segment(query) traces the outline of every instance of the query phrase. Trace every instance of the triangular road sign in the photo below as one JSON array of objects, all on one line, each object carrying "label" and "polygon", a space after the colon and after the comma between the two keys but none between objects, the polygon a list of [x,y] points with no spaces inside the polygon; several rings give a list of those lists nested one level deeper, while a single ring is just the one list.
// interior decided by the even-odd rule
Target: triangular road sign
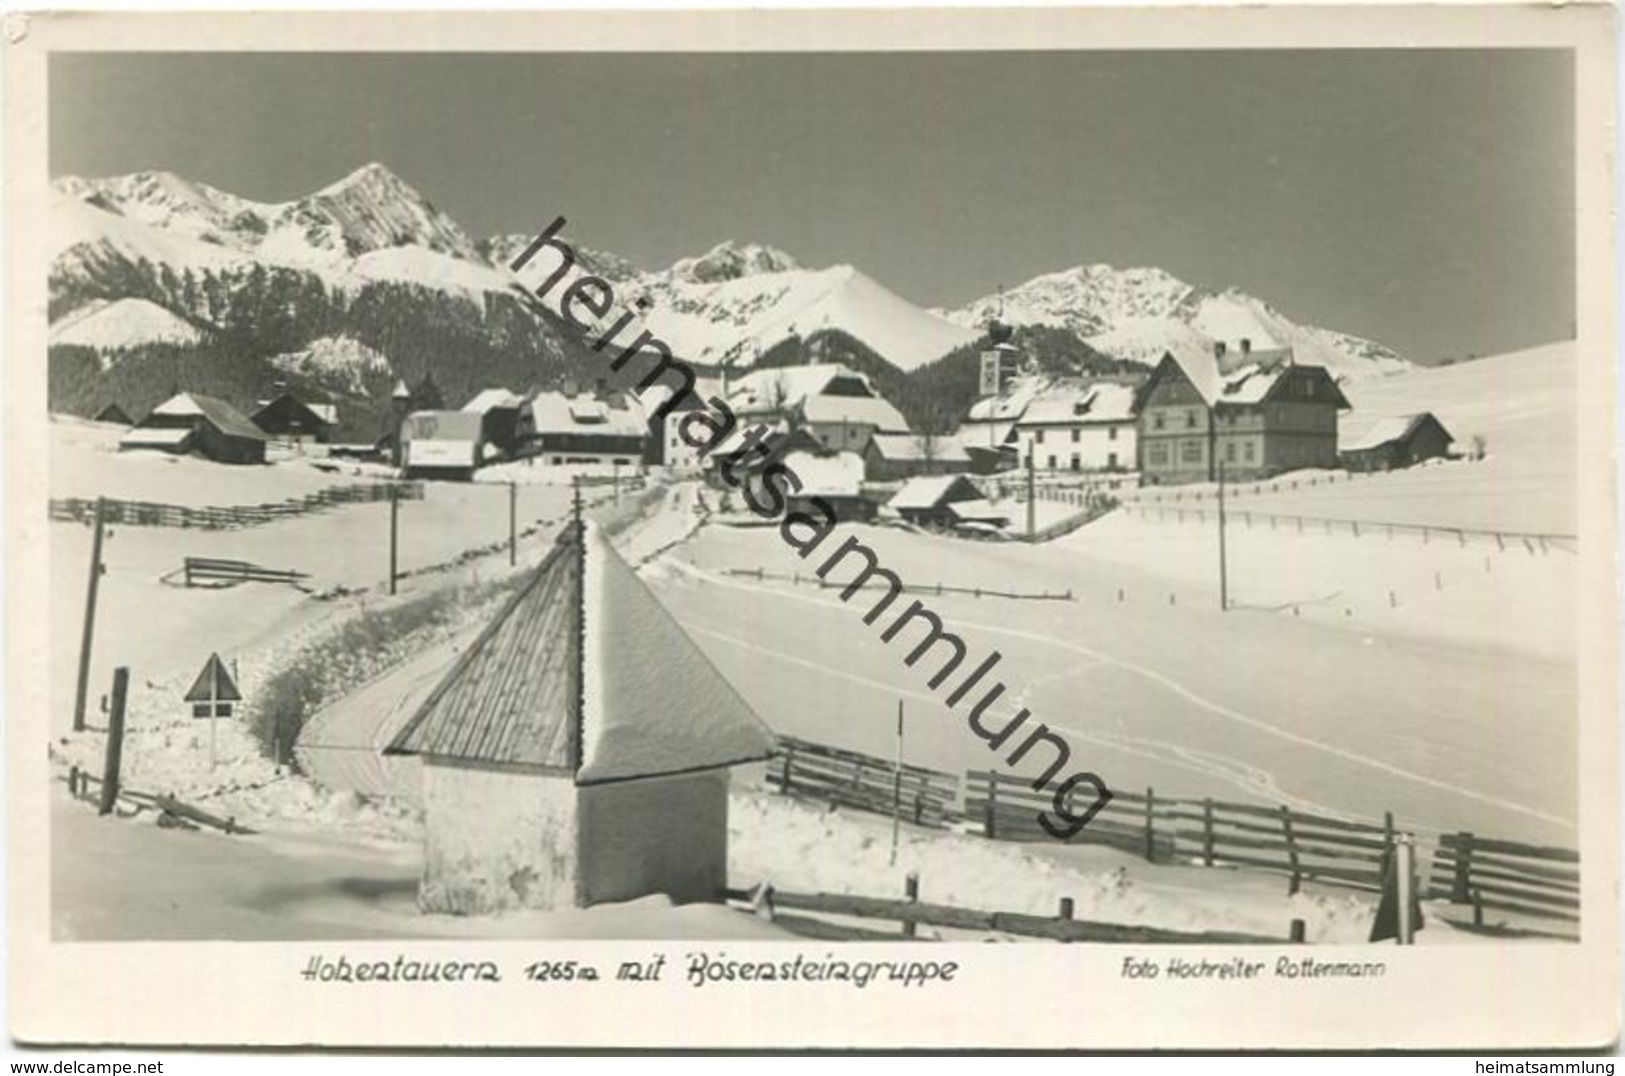
[{"label": "triangular road sign", "polygon": [[212,653],[193,685],[184,697],[186,702],[206,702],[210,701],[231,702],[240,701],[242,696],[234,681],[217,653]]}]

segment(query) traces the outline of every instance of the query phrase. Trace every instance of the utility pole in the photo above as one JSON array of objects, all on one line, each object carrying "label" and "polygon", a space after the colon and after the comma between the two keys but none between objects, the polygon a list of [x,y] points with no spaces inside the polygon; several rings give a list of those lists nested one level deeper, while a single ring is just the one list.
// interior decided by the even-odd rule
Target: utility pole
[{"label": "utility pole", "polygon": [[389,546],[389,592],[393,597],[397,592],[397,553],[399,502],[399,486],[393,483],[390,488],[390,523]]},{"label": "utility pole", "polygon": [[517,561],[516,543],[517,539],[516,515],[517,509],[517,482],[509,482],[509,556],[510,566],[516,565]]},{"label": "utility pole", "polygon": [[98,496],[94,510],[93,541],[86,596],[86,602],[73,717],[73,731],[84,731],[89,672],[100,578],[104,571],[102,560],[106,507],[106,499]]},{"label": "utility pole", "polygon": [[1027,531],[1029,541],[1033,541],[1036,533],[1035,469],[1033,449],[1030,443],[1026,460],[1027,482]]},{"label": "utility pole", "polygon": [[1221,611],[1228,611],[1225,498],[1225,477],[1223,461],[1217,463],[1218,486],[1217,493],[1217,506],[1220,596]]},{"label": "utility pole", "polygon": [[127,667],[116,667],[114,673],[101,795],[98,814],[106,815],[112,812],[119,789],[119,779],[124,731],[127,688],[129,671]]}]

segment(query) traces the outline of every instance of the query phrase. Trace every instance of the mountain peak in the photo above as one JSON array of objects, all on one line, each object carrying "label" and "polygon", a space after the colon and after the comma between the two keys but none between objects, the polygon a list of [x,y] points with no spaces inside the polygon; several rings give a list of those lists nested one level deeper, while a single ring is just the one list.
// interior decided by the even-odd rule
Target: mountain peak
[{"label": "mountain peak", "polygon": [[316,195],[336,195],[353,190],[370,191],[386,190],[410,192],[414,196],[418,196],[416,191],[388,167],[375,161],[360,166],[342,178],[318,191]]},{"label": "mountain peak", "polygon": [[759,274],[791,271],[801,268],[795,259],[783,251],[767,245],[726,241],[716,245],[704,255],[681,259],[671,267],[672,276],[698,283],[715,283]]}]

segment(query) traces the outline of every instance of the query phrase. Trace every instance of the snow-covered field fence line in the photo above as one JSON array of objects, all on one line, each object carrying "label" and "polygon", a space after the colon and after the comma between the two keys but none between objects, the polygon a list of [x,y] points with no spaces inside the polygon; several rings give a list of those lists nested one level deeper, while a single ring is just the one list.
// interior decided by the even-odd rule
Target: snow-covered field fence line
[{"label": "snow-covered field fence line", "polygon": [[[898,899],[846,894],[785,892],[766,885],[750,890],[728,889],[727,900],[750,905],[756,912],[806,936],[845,940],[892,940],[917,938],[920,925],[959,931],[998,934],[1066,942],[1126,944],[1258,944],[1303,943],[1303,920],[1292,920],[1283,936],[1214,931],[1192,932],[1073,918],[1072,901],[1063,898],[1055,916],[980,910],[918,900],[920,878],[911,875],[905,897]],[[901,926],[895,931],[782,914],[788,910],[848,919],[892,921]]]},{"label": "snow-covered field fence line", "polygon": [[[1060,592],[1036,592],[1020,593],[980,587],[965,587],[942,584],[917,584],[903,583],[900,588],[901,593],[943,594],[959,594],[982,598],[1001,598],[1011,600],[1056,601],[1076,601],[1071,590]],[[786,574],[769,572],[762,568],[744,568],[730,567],[721,569],[722,574],[764,581],[778,581],[809,585],[823,589],[846,591],[853,588],[850,583],[828,581],[814,574]],[[858,590],[890,589],[889,583],[881,583],[859,585]]]},{"label": "snow-covered field fence line", "polygon": [[[1420,537],[1424,544],[1450,541],[1463,548],[1470,542],[1493,544],[1502,552],[1521,549],[1531,554],[1545,554],[1555,550],[1572,554],[1577,553],[1577,536],[1572,534],[1486,530],[1460,527],[1270,512],[1230,507],[1225,512],[1228,529],[1260,528],[1283,533],[1344,534],[1357,538]],[[1123,506],[1124,510],[1146,520],[1157,522],[1217,521],[1217,509],[1193,506],[1131,503]]]},{"label": "snow-covered field fence line", "polygon": [[[202,825],[231,835],[252,835],[255,831],[237,823],[235,817],[221,817],[179,800],[172,795],[152,794],[120,786],[115,793],[116,798],[134,808],[136,812],[150,809],[160,812],[160,825]],[[70,795],[76,800],[91,798],[93,787],[99,788],[104,782],[76,766],[71,766],[66,778]]]},{"label": "snow-covered field fence line", "polygon": [[[1111,799],[1069,843],[1107,846],[1158,864],[1261,871],[1286,876],[1289,894],[1297,894],[1307,882],[1377,894],[1382,890],[1386,863],[1402,828],[1387,811],[1381,824],[1311,813],[1289,807],[1162,795],[1149,788],[1142,794],[1114,788]],[[1054,802],[1054,787],[1034,790],[1027,778],[993,771],[970,771],[960,776],[784,736],[780,756],[767,765],[766,783],[776,790],[937,828],[967,823],[989,840],[1035,843],[1055,840],[1037,820]],[[1577,930],[1579,914],[1579,852],[1460,834],[1418,833],[1433,860],[1423,889],[1428,898],[1474,907],[1474,924],[1482,925],[1485,908],[1558,923],[1559,932]]]},{"label": "snow-covered field fence line", "polygon": [[[393,496],[401,500],[423,500],[424,492],[422,482],[372,483],[330,487],[280,502],[229,506],[187,506],[102,497],[104,522],[140,526],[159,526],[216,530],[258,526],[329,509],[338,505],[387,501]],[[48,517],[53,521],[92,522],[96,514],[97,498],[51,498]]]}]

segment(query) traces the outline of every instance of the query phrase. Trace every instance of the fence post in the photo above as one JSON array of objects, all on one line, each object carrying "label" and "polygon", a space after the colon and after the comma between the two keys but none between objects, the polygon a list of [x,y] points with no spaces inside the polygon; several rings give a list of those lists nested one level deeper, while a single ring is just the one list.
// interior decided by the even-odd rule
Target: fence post
[{"label": "fence post", "polygon": [[70,767],[69,778],[69,788],[71,798],[78,800],[79,767],[75,764]]},{"label": "fence post", "polygon": [[987,795],[984,805],[984,836],[989,839],[996,838],[996,793],[997,771],[991,771],[986,775],[988,788]]},{"label": "fence post", "polygon": [[[905,899],[912,904],[917,903],[919,899],[919,877],[917,872],[910,871],[905,880]],[[905,937],[916,937],[917,923],[912,917],[903,921],[902,932]]]},{"label": "fence post", "polygon": [[1154,805],[1154,788],[1147,786],[1144,815],[1144,853],[1147,863],[1155,863]]},{"label": "fence post", "polygon": [[1455,856],[1451,899],[1452,903],[1470,903],[1473,891],[1470,886],[1472,850],[1474,837],[1471,832],[1460,832],[1457,836],[1457,844]]},{"label": "fence post", "polygon": [[103,781],[98,814],[106,815],[112,812],[119,788],[119,780],[125,719],[125,709],[129,671],[127,667],[115,667],[110,708]]},{"label": "fence post", "polygon": [[1204,803],[1204,821],[1203,844],[1204,866],[1213,866],[1214,840],[1214,807],[1212,798],[1205,798]]},{"label": "fence post", "polygon": [[1291,869],[1291,877],[1289,895],[1296,895],[1301,888],[1300,862],[1293,829],[1290,808],[1284,804],[1280,807],[1284,833]]}]

